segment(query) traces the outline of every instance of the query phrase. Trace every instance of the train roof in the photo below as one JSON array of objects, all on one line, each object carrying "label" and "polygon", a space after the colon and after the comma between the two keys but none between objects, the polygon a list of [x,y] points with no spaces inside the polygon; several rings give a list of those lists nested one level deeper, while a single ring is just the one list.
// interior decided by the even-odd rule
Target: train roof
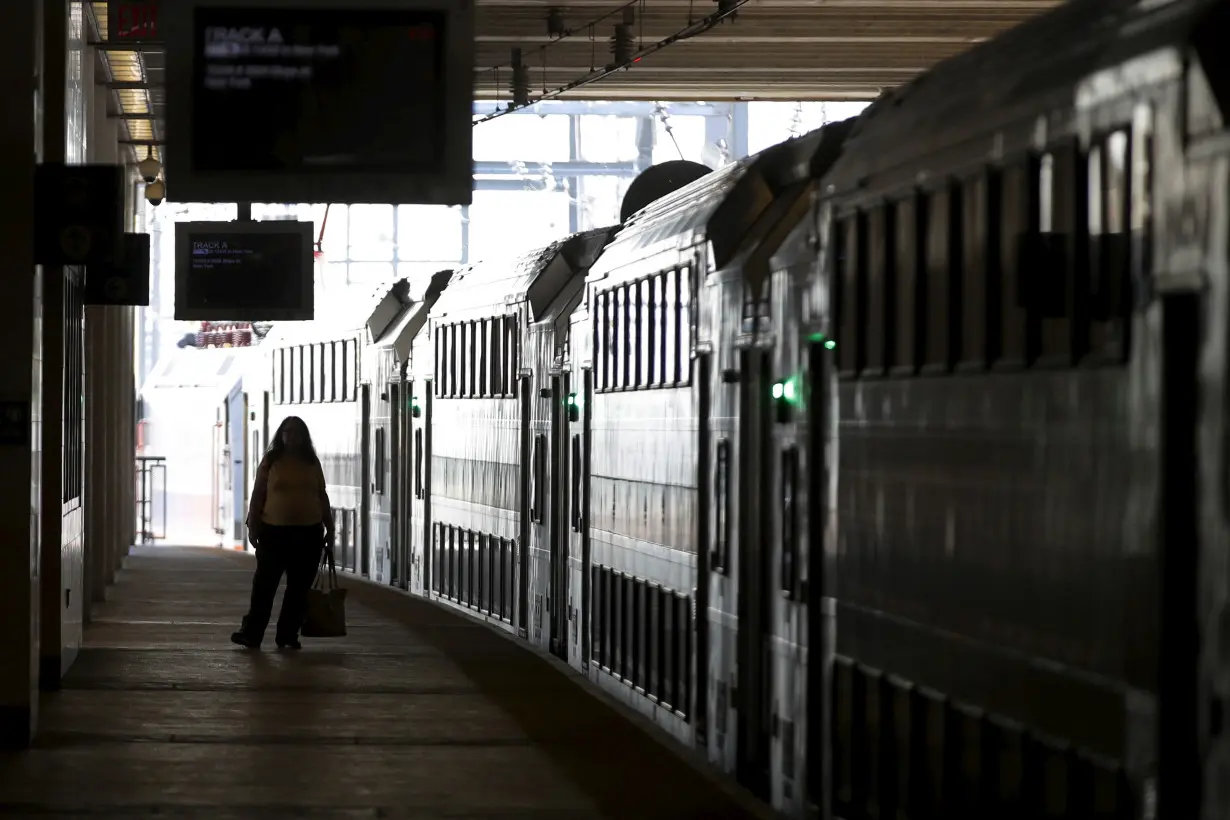
[{"label": "train roof", "polygon": [[331,340],[363,331],[370,328],[373,317],[391,298],[395,301],[402,297],[390,295],[409,291],[409,285],[405,279],[390,284],[383,284],[370,291],[357,293],[350,292],[346,298],[332,297],[329,311],[323,315],[309,321],[279,322],[274,324],[262,344],[273,346],[285,346]]},{"label": "train roof", "polygon": [[745,281],[757,293],[768,276],[772,257],[810,208],[814,188],[837,159],[855,122],[855,117],[846,120],[829,123],[808,133],[768,148],[751,158],[750,171],[761,177],[773,194],[773,200],[752,226],[741,250],[742,262],[739,266]]},{"label": "train roof", "polygon": [[376,338],[375,343],[381,346],[392,346],[398,362],[408,362],[414,339],[425,324],[432,308],[448,285],[454,272],[450,270],[442,270],[432,276],[426,288],[416,297],[411,294],[409,303],[390,321],[387,328]]},{"label": "train roof", "polygon": [[[1219,48],[1220,35],[1230,29],[1230,3],[1225,0],[1069,0],[989,41],[953,57],[876,101],[861,115],[847,147],[827,181],[838,191],[861,186],[870,176],[902,167],[940,148],[996,131],[1038,112],[1076,104],[1081,86],[1091,75],[1161,49],[1183,50],[1194,44],[1199,52]],[[1225,108],[1224,89],[1219,102]]]},{"label": "train roof", "polygon": [[542,315],[565,285],[579,274],[583,277],[605,247],[614,229],[608,227],[579,232],[523,255],[503,260],[480,261],[456,271],[432,311],[433,317],[499,302],[529,301],[532,319]]}]

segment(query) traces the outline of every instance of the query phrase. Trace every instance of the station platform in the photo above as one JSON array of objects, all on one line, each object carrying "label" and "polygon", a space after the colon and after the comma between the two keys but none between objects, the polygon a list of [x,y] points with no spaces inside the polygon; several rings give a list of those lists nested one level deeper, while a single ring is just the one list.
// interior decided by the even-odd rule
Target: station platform
[{"label": "station platform", "polygon": [[270,630],[259,653],[234,646],[228,639],[246,608],[254,560],[245,553],[203,548],[136,547],[86,633],[83,649],[58,691],[43,697],[39,735],[29,751],[0,754],[0,815],[35,818],[338,818],[553,818],[735,818],[772,816],[758,802],[646,731],[638,719],[598,696],[566,666],[444,607],[347,576],[349,637],[335,640],[305,640],[301,653],[276,651]]}]

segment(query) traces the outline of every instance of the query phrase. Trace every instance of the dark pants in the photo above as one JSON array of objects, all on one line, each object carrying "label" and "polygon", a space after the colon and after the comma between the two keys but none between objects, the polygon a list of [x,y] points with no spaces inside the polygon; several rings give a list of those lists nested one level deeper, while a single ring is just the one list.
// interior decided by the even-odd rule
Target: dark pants
[{"label": "dark pants", "polygon": [[279,526],[265,525],[260,535],[256,549],[257,567],[253,580],[249,612],[243,619],[241,632],[258,642],[262,639],[271,616],[274,599],[283,574],[288,578],[276,630],[277,640],[284,642],[295,641],[304,619],[307,594],[313,582],[324,546],[322,524],[307,526]]}]

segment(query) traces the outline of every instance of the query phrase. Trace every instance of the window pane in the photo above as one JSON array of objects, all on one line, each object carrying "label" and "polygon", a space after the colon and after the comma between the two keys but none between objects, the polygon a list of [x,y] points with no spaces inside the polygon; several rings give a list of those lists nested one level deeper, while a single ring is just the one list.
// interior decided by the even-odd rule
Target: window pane
[{"label": "window pane", "polygon": [[470,259],[474,261],[504,258],[548,245],[569,231],[569,198],[567,192],[513,191],[475,191],[470,209]]},{"label": "window pane", "polygon": [[584,115],[580,118],[580,155],[583,160],[593,162],[614,162],[635,160],[637,156],[636,134],[637,122],[636,118],[592,115]]},{"label": "window pane", "polygon": [[560,115],[540,116],[515,114],[497,118],[473,127],[473,157],[479,161],[516,161],[547,162],[564,161],[570,158],[568,117]]},{"label": "window pane", "polygon": [[352,285],[358,284],[365,285],[374,285],[393,282],[393,263],[364,262],[366,263],[350,263],[348,273],[348,283]]},{"label": "window pane", "polygon": [[354,260],[391,260],[393,256],[393,206],[385,204],[357,204],[350,206],[350,258]]},{"label": "window pane", "polygon": [[397,259],[407,261],[459,261],[462,257],[462,214],[460,208],[418,205],[400,205],[397,209]]},{"label": "window pane", "polygon": [[327,207],[327,222],[326,218],[326,206],[318,204],[309,206],[311,219],[314,225],[314,240],[321,236],[322,225],[324,230],[321,248],[327,261],[341,261],[347,257],[349,241],[348,226],[348,205],[332,205]]}]

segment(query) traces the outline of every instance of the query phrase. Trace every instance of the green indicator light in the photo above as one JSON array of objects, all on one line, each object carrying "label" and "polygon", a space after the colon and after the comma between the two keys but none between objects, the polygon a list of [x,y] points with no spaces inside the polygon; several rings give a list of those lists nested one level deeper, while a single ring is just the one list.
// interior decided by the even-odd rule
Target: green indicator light
[{"label": "green indicator light", "polygon": [[835,349],[836,345],[835,341],[831,340],[824,341],[824,346],[827,350],[831,350]]},{"label": "green indicator light", "polygon": [[779,399],[783,397],[785,393],[785,387],[782,382],[778,382],[772,385],[772,398]]},{"label": "green indicator light", "polygon": [[578,406],[578,401],[576,393],[572,393],[567,395],[567,405],[574,407]]},{"label": "green indicator light", "polygon": [[809,341],[815,342],[819,342],[825,340],[825,334],[817,332],[818,333],[812,333],[809,337]]},{"label": "green indicator light", "polygon": [[788,401],[793,401],[796,397],[796,385],[792,380],[784,384],[783,388],[784,398]]}]

